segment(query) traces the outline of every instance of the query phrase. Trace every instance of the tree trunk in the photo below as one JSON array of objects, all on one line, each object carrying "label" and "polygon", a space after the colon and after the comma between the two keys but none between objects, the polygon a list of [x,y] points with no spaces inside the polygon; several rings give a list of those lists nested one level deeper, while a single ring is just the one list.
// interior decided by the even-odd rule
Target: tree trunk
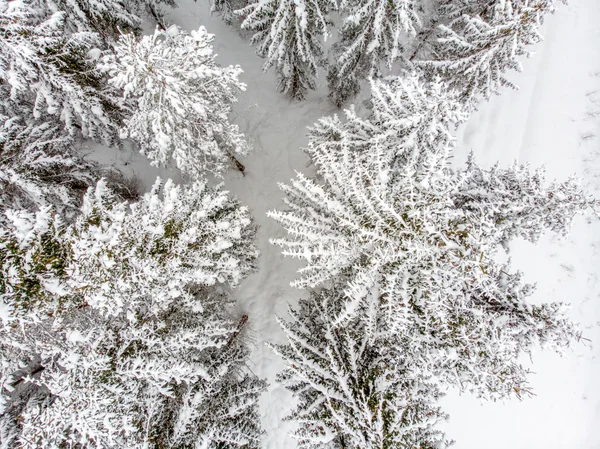
[{"label": "tree trunk", "polygon": [[432,23],[429,29],[424,33],[423,34],[424,38],[420,39],[417,45],[408,60],[412,62],[415,58],[425,43],[429,41],[431,37],[434,33],[436,29],[439,24],[439,19]]},{"label": "tree trunk", "polygon": [[13,389],[15,388],[23,382],[26,376],[32,377],[41,372],[45,370],[45,367],[40,365],[40,366],[34,369],[30,372],[28,373],[24,373],[18,380],[14,382],[10,385]]},{"label": "tree trunk", "polygon": [[156,10],[153,5],[147,5],[147,8],[152,17],[154,18],[157,23],[157,24],[161,30],[165,31],[166,27],[161,18]]},{"label": "tree trunk", "polygon": [[230,159],[234,164],[239,171],[245,176],[245,166],[234,156],[230,153],[229,156]]},{"label": "tree trunk", "polygon": [[245,326],[248,320],[248,315],[243,315],[238,323],[238,324],[235,331],[234,332],[231,336],[227,344],[227,347],[230,347],[238,336]]}]

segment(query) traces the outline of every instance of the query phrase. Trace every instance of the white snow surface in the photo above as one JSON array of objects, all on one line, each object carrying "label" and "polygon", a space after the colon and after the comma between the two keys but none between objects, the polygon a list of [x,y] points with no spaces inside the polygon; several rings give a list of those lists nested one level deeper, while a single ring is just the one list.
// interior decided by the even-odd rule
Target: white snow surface
[{"label": "white snow surface", "polygon": [[[167,17],[170,21],[190,31],[202,25],[215,35],[215,50],[222,65],[240,64],[244,71],[241,80],[249,86],[236,106],[233,118],[255,149],[245,160],[246,176],[234,170],[226,175],[225,187],[249,206],[258,225],[259,269],[235,290],[239,312],[248,314],[254,346],[252,369],[271,384],[262,399],[262,423],[265,430],[263,449],[292,449],[297,446],[289,434],[292,424],[283,420],[294,400],[291,394],[275,383],[275,376],[283,367],[282,361],[264,344],[285,342],[275,316],[286,317],[288,304],[295,304],[304,293],[288,286],[301,263],[281,256],[278,248],[267,243],[269,238],[282,236],[285,232],[265,215],[267,211],[283,205],[277,183],[292,178],[296,170],[312,174],[308,159],[301,149],[306,143],[306,128],[322,116],[339,112],[327,101],[325,89],[310,93],[306,102],[293,102],[278,94],[274,74],[261,72],[263,61],[237,31],[209,13],[210,6],[206,1],[178,0],[180,6]],[[482,403],[473,397],[449,391],[443,405],[451,417],[446,429],[458,449],[600,449],[600,287],[600,226],[597,220],[581,219],[575,225],[571,237],[563,241],[548,236],[537,245],[517,244],[510,250],[514,264],[525,272],[527,281],[538,283],[535,301],[565,301],[572,304],[572,316],[581,326],[586,341],[562,356],[539,351],[533,356],[531,382],[535,397],[501,403]],[[536,55],[524,62],[524,72],[511,77],[521,88],[517,91],[506,91],[483,106],[459,132],[457,163],[462,163],[472,150],[480,163],[507,165],[514,160],[547,166],[548,178],[563,179],[576,172],[596,194],[600,196],[600,137],[600,86],[600,2],[596,0],[572,0],[572,5],[559,8],[556,15],[548,18],[543,30],[546,40],[535,48]],[[124,161],[150,186],[158,172],[163,176],[174,172],[145,167],[140,155],[112,152],[101,157],[122,166]]]}]

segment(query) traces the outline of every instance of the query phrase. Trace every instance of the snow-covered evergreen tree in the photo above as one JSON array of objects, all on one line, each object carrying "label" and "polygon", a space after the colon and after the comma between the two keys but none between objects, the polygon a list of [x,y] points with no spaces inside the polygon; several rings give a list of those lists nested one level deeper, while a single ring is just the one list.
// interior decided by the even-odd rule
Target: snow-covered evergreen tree
[{"label": "snow-covered evergreen tree", "polygon": [[345,15],[340,32],[340,39],[335,48],[335,61],[328,74],[331,100],[339,107],[359,91],[361,79],[379,75],[382,60],[389,69],[397,59],[402,55],[406,41],[414,37],[422,23],[419,14],[421,7],[420,0],[343,0],[340,6]]},{"label": "snow-covered evergreen tree", "polygon": [[297,394],[299,402],[289,418],[299,422],[295,434],[300,448],[313,449],[333,448],[356,449],[405,448],[440,449],[447,446],[443,433],[435,428],[437,422],[447,419],[437,404],[441,394],[426,372],[413,364],[409,357],[410,351],[398,344],[394,335],[385,331],[385,323],[377,322],[382,318],[377,310],[361,310],[361,314],[370,315],[373,320],[353,319],[341,325],[334,324],[331,318],[340,315],[345,299],[341,289],[324,289],[318,293],[311,293],[310,298],[301,300],[298,310],[289,310],[294,320],[282,323],[289,341],[287,345],[279,345],[274,348],[286,361],[287,369],[280,375],[280,381]]},{"label": "snow-covered evergreen tree", "polygon": [[104,45],[113,41],[123,32],[139,32],[143,16],[149,16],[164,28],[164,7],[173,8],[177,6],[175,0],[29,0],[36,8],[50,15],[59,12],[65,15],[67,31],[71,33],[92,32],[100,36]]},{"label": "snow-covered evergreen tree", "polygon": [[[46,208],[34,215],[26,212],[8,212],[11,224],[0,233],[1,284],[0,288],[3,403],[0,437],[4,446],[29,448],[73,446],[94,448],[199,447],[214,449],[257,447],[261,432],[258,426],[257,400],[265,385],[244,367],[248,351],[241,336],[246,319],[234,320],[227,311],[230,302],[220,284],[235,286],[254,264],[257,253],[250,240],[254,231],[247,211],[220,189],[210,189],[200,181],[182,189],[169,181],[158,184],[136,204],[117,203],[102,181],[86,195],[79,219],[68,227]],[[39,392],[19,408],[11,407],[11,392],[18,383],[39,385]],[[23,375],[23,368],[34,363],[39,366],[35,375]]]},{"label": "snow-covered evergreen tree", "polygon": [[256,0],[237,12],[244,17],[241,28],[256,31],[251,41],[258,46],[258,54],[266,58],[264,70],[274,67],[279,81],[279,90],[298,100],[304,99],[308,90],[316,88],[315,80],[318,74],[318,67],[322,65],[323,53],[323,42],[329,36],[327,15],[329,11],[336,8],[335,0]]},{"label": "snow-covered evergreen tree", "polygon": [[342,121],[338,116],[322,118],[310,131],[311,140],[310,147],[323,147],[326,151],[308,151],[318,164],[322,155],[341,155],[348,150],[365,155],[363,162],[376,163],[385,169],[393,165],[403,166],[410,161],[418,163],[426,153],[445,153],[454,146],[454,139],[452,132],[456,126],[467,118],[460,105],[448,90],[445,84],[437,80],[425,83],[418,72],[408,72],[401,76],[371,80],[371,110],[368,117],[362,118],[353,107],[345,111],[346,120]]},{"label": "snow-covered evergreen tree", "polygon": [[[39,125],[25,125],[20,117],[10,118],[0,115],[0,197],[0,201],[5,209],[23,209],[33,211],[52,204],[63,215],[72,216],[80,205],[81,198],[89,186],[95,183],[91,174],[95,167],[77,157],[72,148],[72,138],[62,135],[60,128],[46,122]],[[6,217],[2,216],[0,222],[4,222]]]},{"label": "snow-covered evergreen tree", "polygon": [[29,117],[40,121],[61,122],[70,135],[78,134],[108,143],[112,142],[120,120],[120,110],[116,101],[104,87],[101,78],[86,55],[95,42],[94,34],[78,33],[67,35],[65,31],[65,13],[58,12],[47,18],[41,18],[28,2],[21,0],[10,1],[0,0],[0,76],[3,101],[11,103]]},{"label": "snow-covered evergreen tree", "polygon": [[431,59],[416,62],[428,71],[442,76],[448,83],[462,94],[464,102],[474,108],[482,98],[488,99],[493,94],[498,93],[502,86],[516,87],[507,77],[507,71],[522,71],[521,58],[530,56],[532,46],[542,40],[540,29],[546,14],[554,12],[556,4],[564,0],[494,0],[492,1],[465,1],[447,5],[445,11],[450,23],[438,27],[437,39]]},{"label": "snow-covered evergreen tree", "polygon": [[134,30],[139,28],[141,20],[129,7],[136,1],[128,0],[29,0],[33,6],[52,15],[58,13],[64,14],[67,30],[72,33],[93,32],[99,34],[107,41],[118,35],[119,30]]},{"label": "snow-covered evergreen tree", "polygon": [[[559,350],[579,335],[563,313],[563,305],[554,303],[535,305],[527,301],[534,287],[522,283],[520,273],[512,271],[509,264],[498,262],[494,256],[516,236],[534,242],[545,229],[566,235],[573,217],[598,204],[586,196],[574,180],[546,185],[542,169],[532,172],[527,166],[481,169],[472,160],[462,171],[448,167],[446,155],[431,153],[417,161],[394,167],[385,164],[388,148],[373,147],[371,156],[351,146],[330,146],[322,143],[322,135],[311,136],[308,151],[316,165],[320,184],[300,174],[288,185],[280,185],[286,196],[287,210],[269,212],[270,216],[284,226],[289,236],[271,241],[282,247],[284,255],[305,260],[307,265],[299,270],[301,277],[292,284],[298,287],[314,287],[342,275],[349,277],[345,309],[332,321],[342,324],[354,318],[356,309],[375,298],[388,315],[386,319],[393,332],[407,339],[419,355],[418,365],[447,382],[486,397],[501,397],[526,392],[526,370],[519,364],[518,357],[538,342]],[[378,294],[366,294],[376,289]]]},{"label": "snow-covered evergreen tree", "polygon": [[[73,138],[64,134],[60,126],[45,122],[27,124],[14,110],[5,110],[0,104],[0,202],[5,209],[34,211],[50,206],[61,216],[70,221],[78,214],[82,198],[89,187],[96,184],[96,180],[103,176],[108,177],[110,188],[122,198],[135,199],[138,195],[134,180],[128,180],[116,170],[108,167],[104,168],[97,164],[87,160],[76,150]],[[0,217],[1,224],[5,222],[6,217],[3,213]]]},{"label": "snow-covered evergreen tree", "polygon": [[123,91],[124,98],[128,100],[131,113],[125,122],[123,133],[138,143],[141,151],[155,164],[168,164],[172,159],[180,170],[194,177],[198,177],[207,170],[218,175],[233,163],[243,172],[243,167],[235,156],[247,154],[248,146],[237,126],[230,122],[228,116],[237,93],[246,87],[238,78],[242,71],[239,66],[220,67],[215,60],[212,48],[213,37],[202,27],[189,34],[175,27],[164,31],[156,30],[153,35],[137,38],[131,34],[124,34],[115,47],[115,53],[105,58],[101,68],[110,75],[110,84]]},{"label": "snow-covered evergreen tree", "polygon": [[[189,296],[185,289],[191,285],[212,285],[226,283],[234,288],[247,273],[253,269],[257,251],[252,242],[254,231],[248,210],[219,188],[208,188],[206,181],[197,181],[187,187],[176,186],[170,180],[165,183],[157,182],[152,191],[128,208],[126,203],[113,204],[115,200],[102,181],[94,194],[88,194],[82,209],[82,215],[74,229],[72,248],[74,260],[79,270],[90,277],[88,288],[105,288],[112,289],[111,280],[120,279],[118,287],[120,293],[130,301],[137,296],[142,303],[147,296],[160,297],[167,302],[165,295],[175,298]],[[110,242],[102,250],[107,252],[102,258],[88,259],[87,252],[104,239]],[[110,258],[128,261],[126,265],[109,263]],[[100,297],[110,293],[97,291],[93,296]],[[95,223],[94,215],[104,219],[99,223]],[[122,280],[125,275],[129,278],[128,285]],[[144,262],[144,258],[150,258],[153,262]],[[109,302],[118,308],[114,299]]]}]

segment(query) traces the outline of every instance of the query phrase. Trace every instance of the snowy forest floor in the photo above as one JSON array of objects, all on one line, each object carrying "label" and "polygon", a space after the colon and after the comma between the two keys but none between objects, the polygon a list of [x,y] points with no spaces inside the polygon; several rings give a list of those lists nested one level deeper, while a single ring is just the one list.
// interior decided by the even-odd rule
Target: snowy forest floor
[{"label": "snowy forest floor", "polygon": [[[269,244],[268,239],[284,235],[284,231],[264,214],[282,204],[277,182],[287,182],[297,170],[310,174],[309,160],[300,148],[306,144],[306,128],[322,116],[340,113],[328,102],[324,88],[310,94],[306,102],[293,102],[278,93],[273,72],[261,72],[262,60],[236,30],[210,14],[208,2],[178,0],[180,6],[168,16],[169,21],[191,31],[203,24],[215,37],[215,50],[222,65],[239,64],[245,70],[241,80],[248,86],[236,107],[233,119],[245,133],[254,150],[245,160],[246,176],[232,170],[225,178],[225,187],[249,207],[259,227],[257,244],[261,252],[258,271],[244,281],[235,293],[240,314],[248,314],[254,346],[252,369],[271,384],[262,399],[262,423],[265,430],[264,449],[293,449],[296,443],[288,434],[291,424],[282,420],[293,402],[292,395],[275,382],[275,376],[284,366],[265,344],[283,342],[284,336],[277,322],[276,316],[285,318],[288,305],[295,304],[303,292],[289,287],[300,263],[281,257],[279,249]],[[514,264],[526,272],[526,280],[538,283],[536,301],[569,301],[573,318],[580,323],[586,341],[563,356],[541,352],[533,355],[531,383],[535,396],[520,402],[482,403],[475,398],[450,392],[443,405],[451,417],[447,427],[448,437],[456,440],[456,449],[535,449],[600,449],[600,222],[581,219],[576,223],[571,237],[562,241],[548,236],[537,245],[518,244],[510,251]],[[506,166],[515,160],[546,166],[549,179],[563,179],[575,172],[600,197],[600,27],[600,2],[596,0],[573,0],[572,5],[560,9],[544,26],[545,41],[535,48],[536,54],[524,63],[524,72],[511,77],[521,88],[517,91],[506,91],[481,108],[460,131],[456,162],[461,164],[472,150],[480,163],[490,165],[497,161]],[[178,178],[178,173],[168,170],[150,168],[141,155],[95,151],[93,157],[127,167],[149,186],[158,174]]]}]

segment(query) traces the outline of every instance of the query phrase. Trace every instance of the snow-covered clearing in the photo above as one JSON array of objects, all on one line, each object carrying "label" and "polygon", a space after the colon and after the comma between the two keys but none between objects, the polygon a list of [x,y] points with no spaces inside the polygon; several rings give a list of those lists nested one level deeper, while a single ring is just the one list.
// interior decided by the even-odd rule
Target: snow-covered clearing
[{"label": "snow-covered clearing", "polygon": [[[285,316],[288,304],[294,304],[302,292],[289,287],[299,263],[283,258],[267,239],[284,234],[283,230],[264,215],[267,211],[281,205],[281,195],[276,184],[294,177],[294,170],[309,171],[307,158],[300,149],[305,143],[306,128],[320,117],[334,112],[323,90],[311,93],[305,102],[291,102],[276,92],[274,74],[261,72],[262,61],[244,39],[217,17],[210,17],[208,2],[196,3],[192,0],[179,0],[180,7],[169,15],[169,20],[191,31],[201,25],[216,35],[215,49],[222,64],[240,64],[244,70],[243,81],[249,86],[237,105],[234,119],[246,134],[255,150],[245,159],[246,177],[233,170],[225,178],[226,187],[250,207],[259,228],[257,244],[262,253],[258,272],[249,277],[236,291],[240,312],[248,314],[255,346],[252,362],[254,371],[271,383],[262,400],[262,418],[265,431],[264,449],[290,449],[296,446],[288,434],[290,424],[282,421],[294,398],[275,382],[275,376],[283,365],[264,343],[284,340],[275,316]],[[600,3],[596,0],[578,0],[548,19],[545,29],[546,41],[536,48],[537,54],[525,63],[525,72],[512,77],[521,87],[520,91],[507,91],[483,107],[460,132],[458,162],[472,149],[480,162],[507,164],[516,159],[537,165],[546,164],[550,178],[563,178],[575,171],[600,193],[600,158],[599,141],[593,134],[600,129],[600,98],[600,57],[595,50],[600,44]],[[480,404],[476,399],[450,393],[444,404],[451,416],[448,434],[457,441],[456,448],[509,448],[546,449],[574,447],[581,449],[600,448],[600,364],[595,347],[581,345],[562,358],[548,353],[536,354],[531,379],[536,396],[521,402]],[[600,260],[600,225],[579,220],[569,241],[559,242],[547,237],[538,246],[518,245],[511,252],[515,264],[526,271],[528,280],[538,282],[537,299],[542,300],[564,300],[573,304],[573,317],[582,324],[585,338],[600,343],[600,281],[597,267]],[[145,171],[144,178],[148,182],[157,173]]]}]

